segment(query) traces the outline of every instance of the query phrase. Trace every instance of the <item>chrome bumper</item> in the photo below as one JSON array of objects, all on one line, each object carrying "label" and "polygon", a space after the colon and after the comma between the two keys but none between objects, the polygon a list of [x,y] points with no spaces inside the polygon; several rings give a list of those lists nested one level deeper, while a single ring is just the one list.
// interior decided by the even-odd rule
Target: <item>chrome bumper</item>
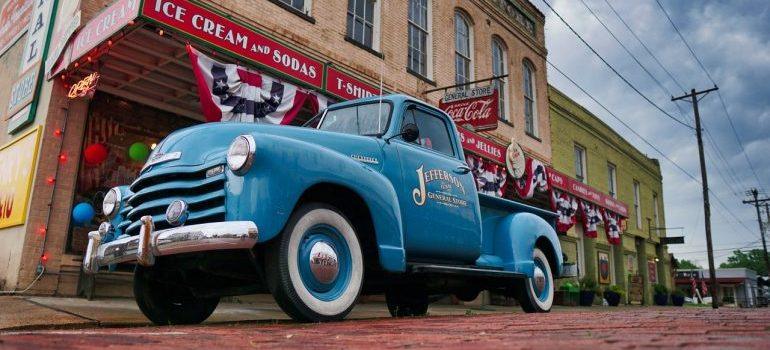
[{"label": "chrome bumper", "polygon": [[154,266],[155,257],[185,253],[232,249],[250,249],[255,245],[258,239],[258,230],[255,222],[245,221],[219,222],[177,227],[159,231],[155,231],[151,216],[145,216],[140,219],[142,223],[139,235],[123,238],[107,243],[101,244],[102,236],[98,231],[89,232],[89,240],[83,262],[83,269],[86,273],[93,274],[98,272],[100,266],[132,261],[144,266]]}]

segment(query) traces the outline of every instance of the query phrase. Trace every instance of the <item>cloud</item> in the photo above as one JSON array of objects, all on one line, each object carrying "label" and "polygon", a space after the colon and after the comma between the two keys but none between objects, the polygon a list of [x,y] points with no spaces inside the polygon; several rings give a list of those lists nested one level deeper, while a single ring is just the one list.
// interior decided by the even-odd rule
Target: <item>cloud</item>
[{"label": "cloud", "polygon": [[[713,93],[701,99],[700,109],[703,122],[718,150],[707,140],[707,162],[710,187],[714,193],[711,198],[712,228],[717,263],[725,260],[732,247],[742,247],[756,242],[759,237],[754,207],[740,203],[747,188],[759,186],[745,158],[748,154],[764,189],[770,190],[770,138],[770,26],[770,2],[759,0],[732,2],[709,0],[694,3],[686,1],[662,1],[663,5],[717,83],[736,130],[746,151],[744,156],[717,94]],[[699,163],[694,132],[678,125],[646,102],[616,76],[568,30],[541,0],[532,0],[546,15],[546,41],[550,60],[568,74],[596,98],[700,181]],[[670,94],[684,94],[682,90],[654,61],[614,15],[604,0],[584,0],[655,77],[663,84],[663,89],[642,70],[614,40],[578,0],[548,0],[573,28],[630,81],[657,104],[681,120],[691,123],[692,110],[689,104],[680,102],[678,107],[670,101]],[[642,151],[654,158],[660,158],[664,181],[666,225],[670,227],[683,226],[686,245],[669,247],[671,252],[681,252],[679,256],[706,265],[701,185],[684,174],[646,145],[554,70],[549,69],[549,82],[592,111]],[[612,1],[613,6],[658,58],[685,90],[710,88],[712,84],[676,33],[654,1]]]}]

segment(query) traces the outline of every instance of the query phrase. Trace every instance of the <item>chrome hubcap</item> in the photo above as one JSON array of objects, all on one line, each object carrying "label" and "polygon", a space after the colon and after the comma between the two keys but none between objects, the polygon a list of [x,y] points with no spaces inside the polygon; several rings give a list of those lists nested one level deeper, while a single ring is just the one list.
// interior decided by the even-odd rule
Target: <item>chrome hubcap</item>
[{"label": "chrome hubcap", "polygon": [[534,273],[533,278],[536,290],[539,293],[543,291],[546,285],[545,273],[543,271],[540,267],[536,265],[534,268]]},{"label": "chrome hubcap", "polygon": [[324,284],[328,284],[335,280],[339,272],[339,267],[337,254],[331,246],[324,242],[316,242],[311,249],[309,266],[312,273],[316,280]]}]

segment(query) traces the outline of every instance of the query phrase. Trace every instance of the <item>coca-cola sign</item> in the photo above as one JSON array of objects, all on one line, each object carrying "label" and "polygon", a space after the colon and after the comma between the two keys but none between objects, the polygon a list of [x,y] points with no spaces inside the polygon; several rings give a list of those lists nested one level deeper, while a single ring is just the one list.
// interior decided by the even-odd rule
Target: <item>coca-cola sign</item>
[{"label": "coca-cola sign", "polygon": [[471,125],[475,131],[488,130],[492,130],[497,128],[498,113],[498,91],[491,85],[488,86],[480,87],[470,89],[453,91],[446,94],[439,104],[439,108],[443,110],[450,115],[457,125]]}]

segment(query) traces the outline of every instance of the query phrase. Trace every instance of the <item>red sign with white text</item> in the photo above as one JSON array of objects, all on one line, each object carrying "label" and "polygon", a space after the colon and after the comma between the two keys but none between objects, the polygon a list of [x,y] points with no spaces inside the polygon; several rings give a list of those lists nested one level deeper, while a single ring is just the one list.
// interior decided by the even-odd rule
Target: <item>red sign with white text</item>
[{"label": "red sign with white text", "polygon": [[468,90],[460,90],[446,94],[439,103],[439,108],[443,110],[450,115],[457,125],[471,125],[475,131],[488,130],[492,130],[497,128],[498,114],[498,91],[492,86],[485,86],[487,87],[476,88]]},{"label": "red sign with white text", "polygon": [[505,165],[505,154],[506,148],[463,128],[458,128],[460,140],[463,148],[464,149],[483,157],[502,164]]},{"label": "red sign with white text", "polygon": [[585,184],[574,179],[549,167],[548,174],[550,182],[553,187],[558,188],[576,196],[594,203],[606,209],[616,213],[624,217],[628,217],[628,208],[626,204]]},{"label": "red sign with white text", "polygon": [[234,53],[245,58],[274,69],[316,87],[321,88],[322,84],[323,63],[300,53],[234,22],[190,2],[183,0],[145,0],[142,9],[142,16],[164,24]]},{"label": "red sign with white text", "polygon": [[374,87],[360,80],[329,66],[326,71],[326,90],[331,93],[347,100],[379,95],[380,91],[379,88]]}]

